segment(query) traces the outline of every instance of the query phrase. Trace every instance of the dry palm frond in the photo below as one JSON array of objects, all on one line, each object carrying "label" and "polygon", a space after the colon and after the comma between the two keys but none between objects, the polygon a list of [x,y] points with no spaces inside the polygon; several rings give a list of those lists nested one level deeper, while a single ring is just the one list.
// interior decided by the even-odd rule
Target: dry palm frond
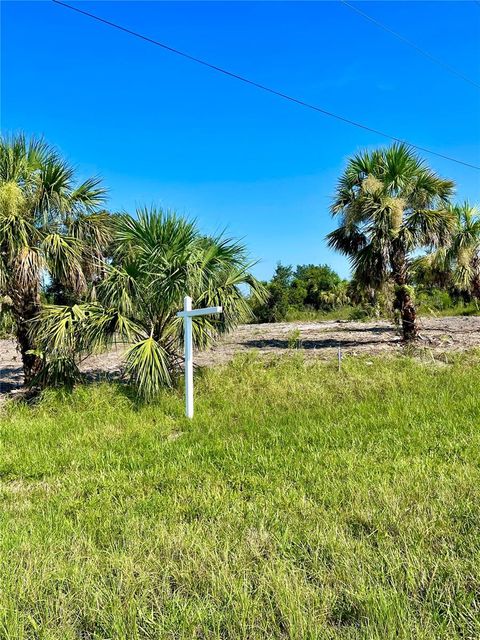
[{"label": "dry palm frond", "polygon": [[17,296],[19,293],[18,289],[24,288],[35,291],[39,289],[39,281],[41,270],[44,265],[43,256],[36,247],[31,247],[25,246],[18,253],[12,267],[12,279],[17,290]]}]

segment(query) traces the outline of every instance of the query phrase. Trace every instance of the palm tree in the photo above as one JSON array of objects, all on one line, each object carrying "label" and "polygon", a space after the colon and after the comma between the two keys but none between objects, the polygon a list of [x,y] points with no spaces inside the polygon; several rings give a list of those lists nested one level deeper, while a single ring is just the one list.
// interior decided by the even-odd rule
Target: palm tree
[{"label": "palm tree", "polygon": [[41,362],[35,350],[36,345],[29,330],[30,322],[41,310],[41,281],[55,280],[78,295],[84,293],[95,276],[85,271],[85,263],[91,264],[92,255],[99,256],[108,240],[107,214],[97,212],[104,199],[105,193],[98,178],[91,178],[79,184],[75,184],[75,171],[55,150],[41,139],[27,139],[22,134],[10,138],[0,137],[0,294],[10,301],[15,324],[16,339],[22,358],[25,382],[30,383],[39,370]]},{"label": "palm tree", "polygon": [[318,298],[321,308],[328,310],[337,309],[350,303],[351,301],[348,294],[349,282],[345,280],[343,280],[334,285],[329,289],[318,292]]},{"label": "palm tree", "polygon": [[46,356],[43,373],[45,382],[73,380],[78,377],[78,361],[95,350],[105,349],[117,341],[128,345],[124,358],[125,374],[143,398],[151,398],[164,386],[171,385],[180,369],[183,335],[181,319],[175,315],[183,307],[183,297],[188,294],[192,297],[195,307],[223,305],[223,314],[217,318],[207,316],[194,318],[193,327],[194,344],[200,348],[208,346],[219,334],[231,330],[238,322],[251,316],[251,309],[241,288],[247,285],[256,299],[264,299],[264,288],[249,272],[250,266],[243,245],[223,237],[206,237],[200,233],[195,223],[153,207],[136,210],[136,216],[122,215],[117,218],[113,262],[104,265],[105,277],[97,286],[97,301],[71,306],[51,306],[45,308],[36,324]]},{"label": "palm tree", "polygon": [[467,293],[478,300],[480,299],[480,211],[466,201],[460,205],[451,205],[449,209],[454,220],[454,225],[450,244],[416,260],[417,266],[421,269],[426,269],[433,273],[443,274],[446,280],[447,276],[453,287],[459,291]]},{"label": "palm tree", "polygon": [[327,236],[329,246],[340,251],[349,257],[352,265],[354,278],[363,285],[379,289],[388,281],[393,281],[395,288],[394,308],[400,312],[404,340],[411,340],[417,336],[416,315],[410,279],[410,265],[413,252],[420,248],[435,248],[444,245],[448,242],[453,225],[452,215],[447,206],[454,186],[452,181],[439,177],[406,144],[395,144],[390,147],[359,154],[350,159],[346,169],[338,182],[334,202],[331,209],[333,215],[341,217],[339,227]]}]

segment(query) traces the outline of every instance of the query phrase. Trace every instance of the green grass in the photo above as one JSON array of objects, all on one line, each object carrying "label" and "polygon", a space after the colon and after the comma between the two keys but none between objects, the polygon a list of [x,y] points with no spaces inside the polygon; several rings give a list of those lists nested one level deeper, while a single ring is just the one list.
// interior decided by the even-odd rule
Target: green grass
[{"label": "green grass", "polygon": [[358,306],[347,305],[330,311],[317,311],[314,309],[298,309],[291,307],[288,312],[285,322],[324,322],[327,320],[360,320],[369,321],[379,319],[375,317],[369,316],[367,311]]},{"label": "green grass", "polygon": [[287,313],[286,322],[304,322],[345,320],[358,319],[356,318],[362,314],[358,307],[348,305],[329,311],[323,311],[312,309],[299,309],[291,307]]},{"label": "green grass", "polygon": [[335,363],[308,363],[300,356],[263,364],[248,357],[198,376],[195,420],[184,419],[182,392],[166,392],[155,406],[137,407],[120,387],[105,385],[78,388],[72,395],[50,392],[37,407],[7,407],[1,423],[0,488],[0,636],[1,640],[146,639],[363,639],[448,640],[480,637],[480,469],[480,358],[472,353],[449,363],[423,363],[403,357],[376,359],[346,358],[339,373]]},{"label": "green grass", "polygon": [[469,303],[467,304],[459,304],[440,309],[429,307],[428,304],[424,304],[420,305],[418,310],[420,316],[439,317],[469,316],[480,315],[480,311],[478,307],[475,303]]},{"label": "green grass", "polygon": [[[392,313],[375,314],[371,309],[367,309],[360,306],[347,305],[330,311],[322,311],[311,309],[299,309],[291,307],[287,313],[286,322],[307,322],[336,321],[340,320],[347,321],[360,321],[369,322],[383,320],[393,322]],[[442,317],[471,316],[480,315],[480,310],[474,302],[465,304],[461,303],[444,307],[437,307],[433,304],[423,301],[417,305],[417,312],[419,317]]]}]

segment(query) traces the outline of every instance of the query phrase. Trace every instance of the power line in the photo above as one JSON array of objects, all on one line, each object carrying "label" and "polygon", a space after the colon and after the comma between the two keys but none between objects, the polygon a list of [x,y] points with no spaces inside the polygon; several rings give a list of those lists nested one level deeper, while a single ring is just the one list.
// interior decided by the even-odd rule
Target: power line
[{"label": "power line", "polygon": [[397,142],[406,144],[411,147],[418,150],[473,169],[480,170],[480,166],[439,153],[375,129],[296,98],[254,81],[177,49],[122,26],[107,20],[96,15],[65,3],[59,0],[52,0],[54,3],[91,18],[109,26],[162,48],[163,49],[228,76],[294,103],[351,125]]},{"label": "power line", "polygon": [[414,43],[402,35],[381,22],[345,0],[340,0],[341,3],[385,31],[389,33],[415,50],[422,55],[435,63],[452,74],[460,78],[470,84],[480,89],[480,84],[470,78],[441,60],[437,58]]}]

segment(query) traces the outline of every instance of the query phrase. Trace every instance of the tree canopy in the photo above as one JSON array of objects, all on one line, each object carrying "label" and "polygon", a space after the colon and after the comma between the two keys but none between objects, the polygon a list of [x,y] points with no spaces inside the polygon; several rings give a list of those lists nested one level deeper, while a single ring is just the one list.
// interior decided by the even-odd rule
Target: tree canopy
[{"label": "tree canopy", "polygon": [[97,287],[95,301],[70,306],[46,305],[42,311],[34,328],[46,357],[42,374],[45,383],[68,379],[73,381],[79,376],[78,361],[88,353],[105,349],[118,342],[125,344],[124,364],[126,376],[144,398],[152,398],[163,385],[171,385],[180,371],[183,336],[181,319],[175,315],[183,305],[183,296],[192,296],[194,307],[222,305],[224,311],[219,317],[207,316],[193,318],[193,341],[197,348],[205,348],[220,334],[230,330],[239,322],[251,318],[251,310],[241,287],[248,286],[252,297],[259,301],[264,299],[264,287],[250,273],[251,264],[243,245],[223,236],[209,237],[202,234],[196,224],[173,213],[152,207],[138,209],[134,217],[127,214],[116,217],[115,223],[112,261],[104,266],[104,275]]}]

